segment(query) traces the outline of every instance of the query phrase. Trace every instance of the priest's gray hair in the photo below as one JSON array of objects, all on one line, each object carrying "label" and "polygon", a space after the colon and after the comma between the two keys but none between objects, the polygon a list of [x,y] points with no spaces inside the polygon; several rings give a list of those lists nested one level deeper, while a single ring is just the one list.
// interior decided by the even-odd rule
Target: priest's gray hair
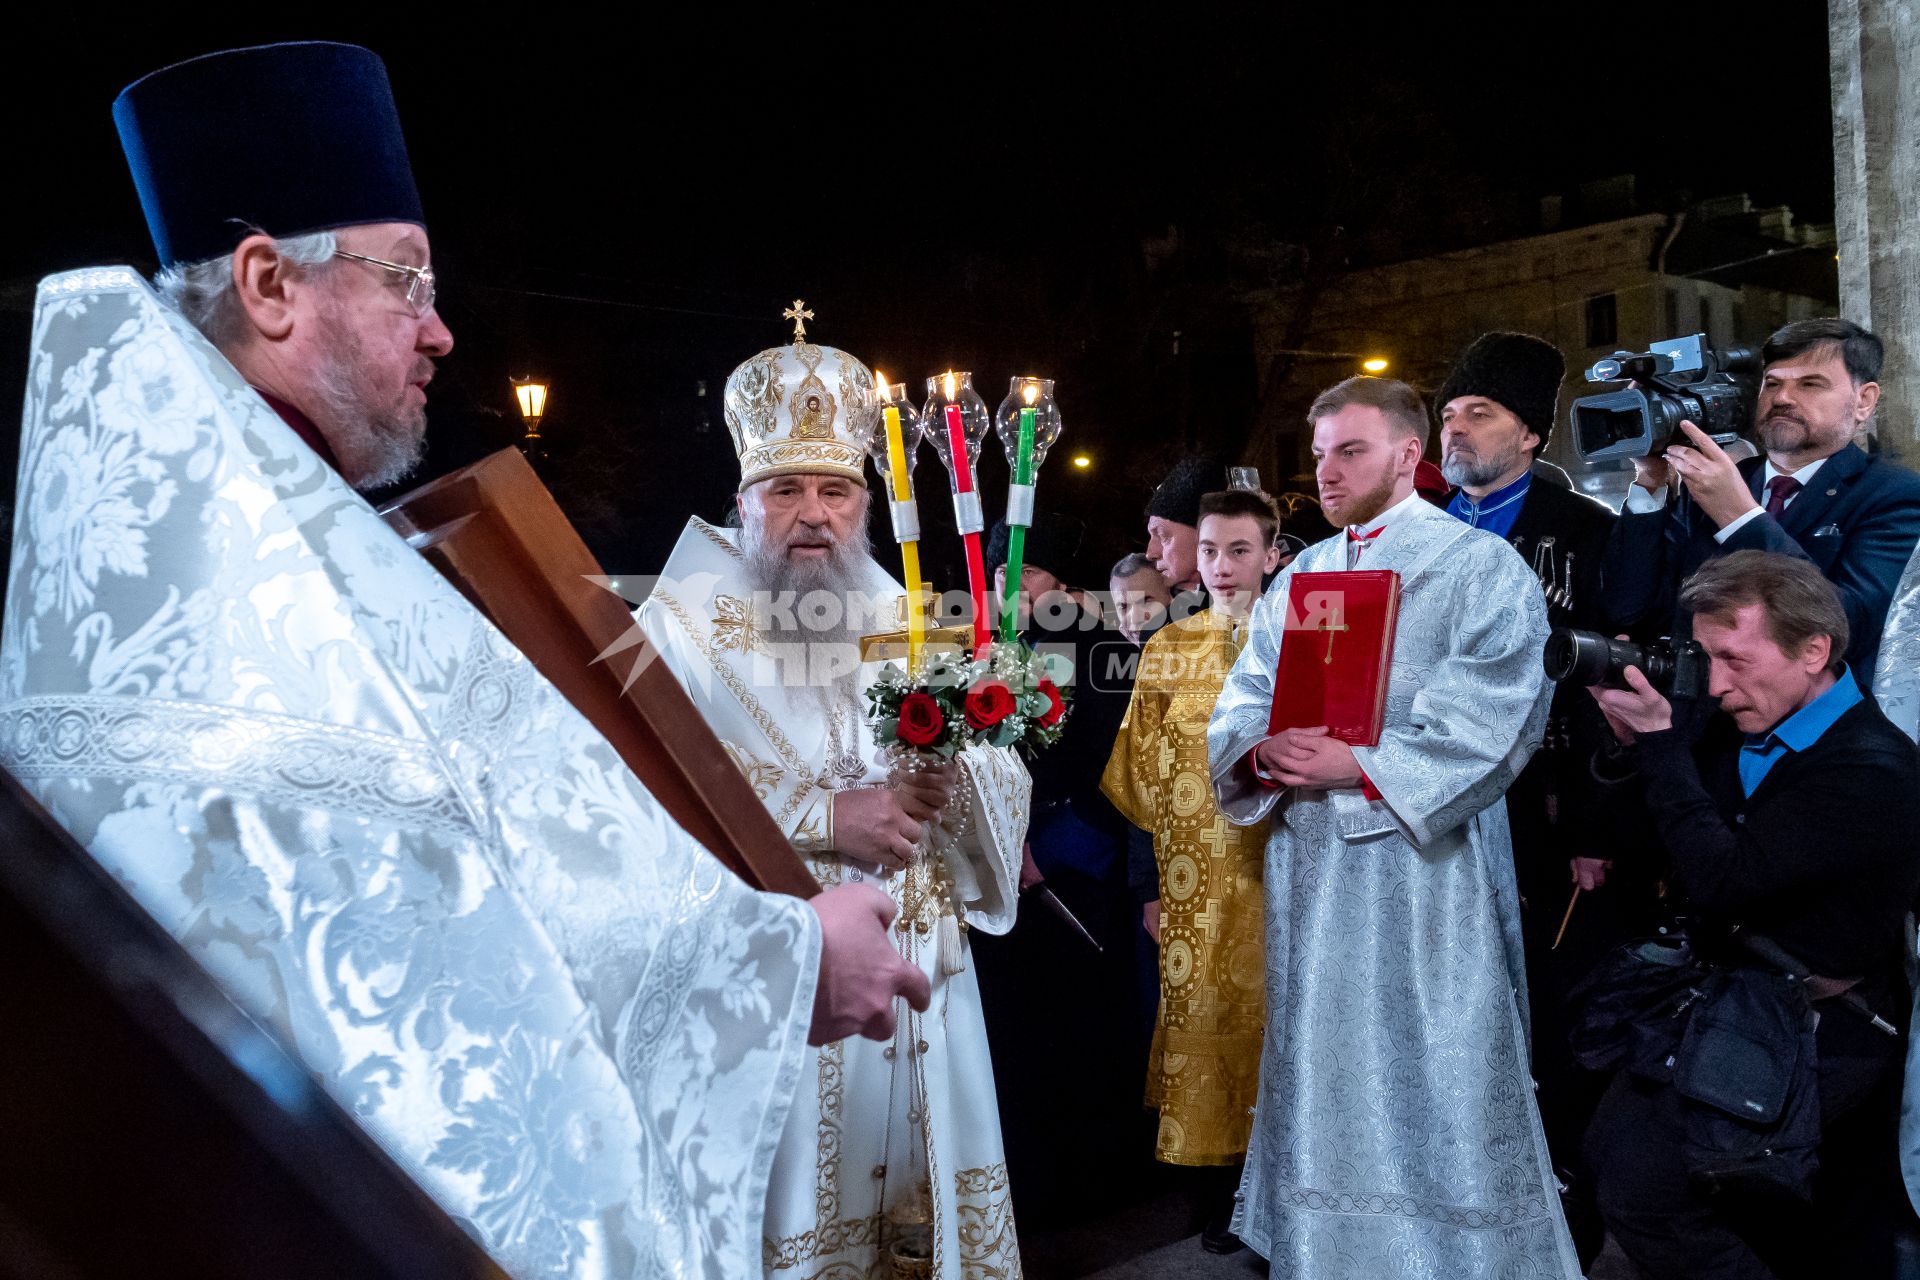
[{"label": "priest's gray hair", "polygon": [[[243,337],[246,319],[234,285],[231,253],[202,261],[163,268],[154,279],[159,295],[217,347],[225,348]],[[312,269],[331,261],[337,249],[337,238],[333,231],[322,231],[274,240],[274,249],[289,262]]]}]

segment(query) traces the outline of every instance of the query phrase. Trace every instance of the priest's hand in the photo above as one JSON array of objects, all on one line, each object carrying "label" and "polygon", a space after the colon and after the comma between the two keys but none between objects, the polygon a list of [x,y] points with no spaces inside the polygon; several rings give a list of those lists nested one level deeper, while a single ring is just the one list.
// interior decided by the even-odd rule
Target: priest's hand
[{"label": "priest's hand", "polygon": [[1690,421],[1682,421],[1680,429],[1692,446],[1671,444],[1664,455],[1672,469],[1679,474],[1689,494],[1702,511],[1721,529],[1759,506],[1732,457],[1716,442]]},{"label": "priest's hand", "polygon": [[914,1010],[926,1011],[930,1000],[930,982],[925,973],[902,958],[890,940],[888,928],[898,910],[890,896],[870,884],[850,883],[827,888],[808,902],[822,921],[822,950],[808,1043],[817,1046],[857,1034],[882,1042],[893,1034],[896,1021],[894,998],[903,995]]},{"label": "priest's hand", "polygon": [[1599,705],[1616,739],[1623,745],[1632,745],[1639,734],[1663,731],[1672,727],[1671,706],[1637,667],[1629,666],[1622,673],[1631,688],[1623,690],[1593,686],[1589,690]]},{"label": "priest's hand", "polygon": [[1267,774],[1282,785],[1321,790],[1356,788],[1362,785],[1362,772],[1349,744],[1330,737],[1328,727],[1288,729],[1265,740],[1255,748],[1255,763]]},{"label": "priest's hand", "polygon": [[[912,816],[907,806],[906,792],[884,787],[860,787],[835,793],[833,811],[833,836],[835,851],[854,860],[891,869],[903,869],[913,860],[915,845],[923,833],[923,819]],[[915,808],[925,809],[925,803],[916,792]]]}]

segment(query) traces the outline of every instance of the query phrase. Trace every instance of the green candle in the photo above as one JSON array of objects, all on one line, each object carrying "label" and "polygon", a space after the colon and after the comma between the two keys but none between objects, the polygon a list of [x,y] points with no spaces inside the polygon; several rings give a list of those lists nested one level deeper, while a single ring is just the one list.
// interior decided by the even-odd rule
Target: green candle
[{"label": "green candle", "polygon": [[[1031,406],[1020,409],[1018,438],[1013,482],[1016,488],[1010,496],[1008,516],[1009,530],[1009,553],[1006,569],[1002,625],[1003,639],[1011,643],[1016,633],[1018,592],[1024,565],[1024,535],[1031,518],[1031,495],[1034,474],[1033,457],[1035,442],[1035,410]],[[1020,503],[1014,496],[1024,492],[1025,501]]]}]

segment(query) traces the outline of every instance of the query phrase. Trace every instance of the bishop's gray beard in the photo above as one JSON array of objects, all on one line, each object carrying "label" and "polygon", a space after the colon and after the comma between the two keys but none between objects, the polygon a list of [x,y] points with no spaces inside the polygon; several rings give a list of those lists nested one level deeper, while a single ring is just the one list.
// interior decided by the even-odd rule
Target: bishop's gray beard
[{"label": "bishop's gray beard", "polygon": [[787,544],[771,542],[759,517],[748,514],[743,521],[741,542],[744,574],[753,595],[750,605],[757,638],[774,663],[779,681],[825,712],[846,701],[862,707],[862,692],[858,683],[858,649],[861,636],[883,628],[873,615],[877,602],[868,597],[872,559],[863,519],[856,535],[843,541],[835,539],[830,528],[799,524],[788,537],[829,543],[828,555],[819,559],[796,562],[789,558]]}]

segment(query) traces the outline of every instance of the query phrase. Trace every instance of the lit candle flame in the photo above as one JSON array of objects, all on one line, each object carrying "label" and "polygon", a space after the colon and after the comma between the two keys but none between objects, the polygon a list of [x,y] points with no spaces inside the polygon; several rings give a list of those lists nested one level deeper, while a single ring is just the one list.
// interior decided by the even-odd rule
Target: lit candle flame
[{"label": "lit candle flame", "polygon": [[1024,399],[1029,406],[1034,405],[1037,399],[1038,391],[1038,384],[1034,381],[1028,381],[1023,388]]},{"label": "lit candle flame", "polygon": [[944,376],[944,382],[946,398],[950,401],[955,398],[956,390],[956,380],[953,371],[948,371]]},{"label": "lit candle flame", "polygon": [[875,370],[876,386],[876,392],[878,397],[883,400],[887,398],[888,394],[888,383],[881,371]]}]

